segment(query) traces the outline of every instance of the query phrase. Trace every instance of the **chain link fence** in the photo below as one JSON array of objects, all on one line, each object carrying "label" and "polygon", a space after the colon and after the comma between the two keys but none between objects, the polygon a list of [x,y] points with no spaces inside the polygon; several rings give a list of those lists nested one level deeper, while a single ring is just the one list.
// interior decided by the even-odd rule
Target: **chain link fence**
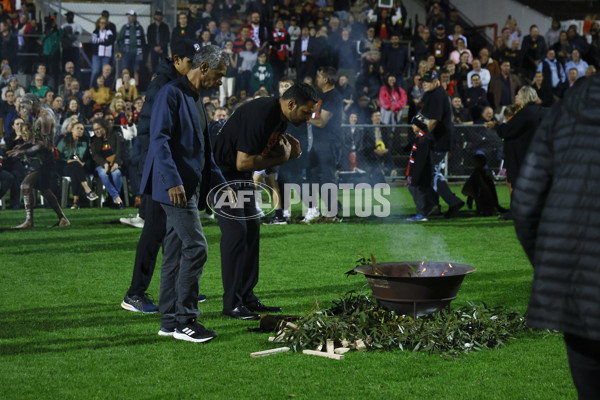
[{"label": "chain link fence", "polygon": [[[455,130],[452,148],[448,155],[445,173],[448,179],[464,180],[468,178],[473,170],[473,155],[478,154],[486,155],[488,167],[497,179],[503,179],[503,143],[494,130],[488,130],[482,125],[472,125],[455,125]],[[344,142],[342,160],[342,174],[353,168],[355,162],[357,168],[361,171],[360,157],[355,157],[352,153],[352,146],[362,134],[370,138],[375,137],[376,128],[380,129],[377,136],[381,135],[381,140],[390,154],[388,165],[383,168],[388,180],[404,179],[414,138],[412,131],[412,125],[408,124],[397,125],[393,127],[388,125],[371,125],[367,124],[355,125],[343,124]],[[375,148],[375,141],[372,147]],[[346,163],[347,158],[350,162]]]}]

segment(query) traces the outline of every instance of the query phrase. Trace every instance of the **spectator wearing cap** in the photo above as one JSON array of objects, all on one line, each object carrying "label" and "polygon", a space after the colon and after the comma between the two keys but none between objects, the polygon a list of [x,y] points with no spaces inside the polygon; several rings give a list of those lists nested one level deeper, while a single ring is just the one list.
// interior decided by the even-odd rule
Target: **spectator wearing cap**
[{"label": "spectator wearing cap", "polygon": [[82,33],[82,28],[80,24],[74,22],[74,14],[72,11],[68,11],[65,16],[68,21],[61,26],[62,32],[61,42],[62,46],[62,56],[63,62],[71,61],[74,63],[76,76],[80,79],[80,50],[81,44],[80,37]]},{"label": "spectator wearing cap", "polygon": [[137,21],[137,15],[134,10],[130,10],[127,14],[128,21],[121,29],[117,37],[117,42],[119,46],[119,53],[117,53],[117,57],[122,59],[119,74],[126,68],[134,72],[133,74],[137,84],[139,85],[139,70],[141,66],[143,58],[143,50],[146,44],[145,34],[142,26]]},{"label": "spectator wearing cap", "polygon": [[445,216],[450,217],[454,215],[466,204],[451,191],[445,178],[442,172],[447,154],[451,150],[452,138],[454,127],[452,120],[453,115],[452,111],[451,102],[448,95],[441,86],[437,72],[433,71],[427,71],[422,78],[425,94],[422,99],[423,103],[422,115],[427,119],[427,128],[426,137],[431,139],[430,156],[432,179],[432,187],[437,194],[442,197],[449,207]]},{"label": "spectator wearing cap", "polygon": [[96,22],[96,28],[92,34],[92,42],[95,46],[93,51],[92,60],[92,69],[89,86],[91,87],[96,76],[100,74],[103,65],[110,64],[113,54],[113,49],[116,36],[116,32],[112,31],[109,27],[108,19],[102,15]]},{"label": "spectator wearing cap", "polygon": [[168,55],[168,47],[170,40],[170,31],[168,25],[163,20],[163,12],[160,10],[155,10],[153,18],[153,23],[148,26],[147,33],[147,40],[149,49],[151,66],[153,72],[156,71],[158,65],[162,59]]},{"label": "spectator wearing cap", "polygon": [[431,41],[429,53],[434,55],[436,67],[437,66],[441,68],[449,57],[454,48],[452,42],[446,35],[445,26],[442,24],[438,24],[435,29],[435,37]]}]

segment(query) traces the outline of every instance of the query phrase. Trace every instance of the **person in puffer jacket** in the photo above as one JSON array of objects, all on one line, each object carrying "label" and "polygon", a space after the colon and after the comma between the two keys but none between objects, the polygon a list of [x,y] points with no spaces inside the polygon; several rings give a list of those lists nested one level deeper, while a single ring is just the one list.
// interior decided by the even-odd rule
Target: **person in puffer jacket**
[{"label": "person in puffer jacket", "polygon": [[528,325],[534,328],[563,331],[572,378],[581,399],[600,399],[600,281],[600,112],[600,75],[596,74],[579,82],[567,91],[564,98],[546,117],[534,136],[519,175],[513,195],[512,207],[517,235],[534,268],[534,276],[528,310]]}]

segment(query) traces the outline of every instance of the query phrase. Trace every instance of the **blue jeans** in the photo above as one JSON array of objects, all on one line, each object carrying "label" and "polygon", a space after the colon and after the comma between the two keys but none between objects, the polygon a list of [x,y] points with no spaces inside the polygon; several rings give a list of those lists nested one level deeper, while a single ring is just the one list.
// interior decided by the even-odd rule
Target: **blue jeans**
[{"label": "blue jeans", "polygon": [[120,192],[122,188],[122,177],[120,169],[116,169],[116,170],[110,173],[110,178],[103,166],[98,166],[95,170],[109,194],[114,200],[119,197]]},{"label": "blue jeans", "polygon": [[92,58],[92,69],[90,79],[90,87],[92,87],[94,82],[95,77],[101,73],[103,65],[112,63],[111,62],[111,57],[107,57],[95,55],[93,55]]}]

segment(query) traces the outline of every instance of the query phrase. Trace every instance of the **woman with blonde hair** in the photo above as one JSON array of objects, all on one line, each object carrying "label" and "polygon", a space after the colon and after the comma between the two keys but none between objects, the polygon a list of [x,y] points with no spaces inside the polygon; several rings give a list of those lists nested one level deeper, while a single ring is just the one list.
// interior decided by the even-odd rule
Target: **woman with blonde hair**
[{"label": "woman with blonde hair", "polygon": [[116,36],[116,32],[114,32],[110,29],[108,21],[106,17],[100,17],[96,22],[96,28],[92,34],[92,42],[94,46],[92,58],[92,67],[90,87],[93,85],[95,77],[101,73],[102,67],[105,64],[110,64],[113,56],[113,46]]},{"label": "woman with blonde hair", "polygon": [[117,79],[116,86],[117,92],[121,94],[124,100],[133,102],[138,96],[138,92],[135,83],[135,79],[132,78],[130,73],[128,69],[124,69],[121,73],[121,78]]},{"label": "woman with blonde hair", "polygon": [[[541,105],[537,104],[538,98],[536,91],[530,86],[524,86],[516,93],[515,100],[516,109],[512,117],[506,117],[504,123],[489,122],[484,125],[489,129],[495,129],[498,135],[504,141],[504,159],[507,176],[507,184],[511,193],[519,175],[519,171],[524,161],[526,154],[535,132],[541,121],[545,113]],[[511,215],[503,214],[504,219],[512,219]]]}]

